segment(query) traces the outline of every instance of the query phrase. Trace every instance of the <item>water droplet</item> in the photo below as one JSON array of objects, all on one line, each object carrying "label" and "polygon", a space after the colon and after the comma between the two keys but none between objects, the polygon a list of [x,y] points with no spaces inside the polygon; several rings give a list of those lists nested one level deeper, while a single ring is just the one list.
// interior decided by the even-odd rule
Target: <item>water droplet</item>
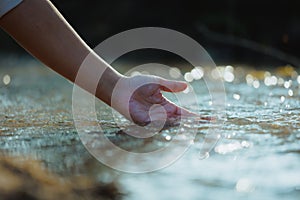
[{"label": "water droplet", "polygon": [[234,72],[234,70],[233,66],[229,65],[228,65],[225,67],[225,71],[228,71],[232,73]]},{"label": "water droplet", "polygon": [[289,89],[288,91],[288,95],[291,96],[293,96],[294,92],[293,94],[293,90]]},{"label": "water droplet", "polygon": [[285,101],[285,97],[283,96],[281,96],[280,101],[283,103]]},{"label": "water droplet", "polygon": [[266,86],[276,85],[278,80],[277,81],[277,77],[275,76],[267,76],[266,78],[265,76],[264,82]]},{"label": "water droplet", "polygon": [[201,79],[203,77],[204,73],[202,67],[195,67],[195,68],[191,70],[191,73],[194,79],[197,80]]},{"label": "water droplet", "polygon": [[278,81],[277,77],[275,76],[271,76],[271,85],[276,85]]},{"label": "water droplet", "polygon": [[270,86],[271,84],[270,77],[266,77],[264,80],[264,84],[267,86]]},{"label": "water droplet", "polygon": [[292,81],[290,79],[289,81],[285,81],[284,83],[284,87],[287,88],[291,87],[292,83]]},{"label": "water droplet", "polygon": [[192,82],[193,81],[193,77],[191,73],[190,72],[186,72],[188,73],[185,73],[184,78],[187,82]]},{"label": "water droplet", "polygon": [[203,160],[209,158],[210,154],[209,156],[209,152],[200,152],[199,157],[200,160]]},{"label": "water droplet", "polygon": [[241,144],[243,148],[248,148],[252,145],[250,143],[246,141],[242,141]]},{"label": "water droplet", "polygon": [[229,71],[225,71],[223,76],[225,81],[228,82],[232,82],[234,79],[235,78],[233,73]]},{"label": "water droplet", "polygon": [[225,144],[221,144],[215,147],[215,149],[214,149],[216,153],[222,154],[226,154],[240,149],[242,148],[242,145],[238,142],[232,142],[234,143]]},{"label": "water droplet", "polygon": [[9,75],[5,75],[3,78],[3,82],[6,86],[7,85],[11,82],[11,77]]},{"label": "water droplet", "polygon": [[278,78],[278,81],[277,82],[279,86],[282,86],[284,83],[284,79],[282,78]]},{"label": "water droplet", "polygon": [[240,98],[240,95],[238,94],[233,94],[233,98],[237,100],[241,99]]},{"label": "water droplet", "polygon": [[253,87],[255,88],[259,88],[260,86],[260,84],[258,80],[254,80],[256,81],[253,81]]},{"label": "water droplet", "polygon": [[254,80],[254,78],[251,74],[247,74],[246,76],[246,80],[247,84],[251,86]]},{"label": "water droplet", "polygon": [[171,136],[170,135],[166,135],[168,136],[165,136],[165,138],[167,141],[171,140]]}]

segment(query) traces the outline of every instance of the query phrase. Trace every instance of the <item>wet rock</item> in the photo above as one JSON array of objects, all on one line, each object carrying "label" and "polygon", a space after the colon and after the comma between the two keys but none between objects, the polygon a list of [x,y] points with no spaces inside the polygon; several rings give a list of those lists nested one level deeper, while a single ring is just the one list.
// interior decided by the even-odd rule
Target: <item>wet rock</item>
[{"label": "wet rock", "polygon": [[0,157],[0,194],[1,200],[40,200],[38,199],[47,200],[55,200],[60,199],[69,200],[86,199],[90,200],[97,199],[121,199],[121,194],[114,183],[104,184],[94,181],[90,178],[81,176],[67,178],[63,178],[46,170],[40,162],[33,160],[24,160],[24,158],[20,158]]}]

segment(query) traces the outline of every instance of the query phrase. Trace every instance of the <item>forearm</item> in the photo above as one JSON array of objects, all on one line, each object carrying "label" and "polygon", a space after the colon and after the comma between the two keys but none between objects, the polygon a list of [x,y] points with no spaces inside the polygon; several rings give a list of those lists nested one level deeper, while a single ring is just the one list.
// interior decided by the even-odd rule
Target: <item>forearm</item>
[{"label": "forearm", "polygon": [[[68,79],[74,82],[79,68],[84,60],[92,51],[66,21],[63,17],[49,1],[43,0],[24,0],[23,2],[0,19],[0,26],[7,32],[23,47],[46,65]],[[106,75],[105,85],[109,86],[114,85],[121,75],[114,70],[105,62],[95,54],[93,54],[93,61],[97,67],[101,68]],[[97,97],[109,104],[110,104],[111,89],[100,83],[97,92]],[[89,77],[87,77],[86,81],[80,83],[82,88],[92,93],[89,81]]]}]

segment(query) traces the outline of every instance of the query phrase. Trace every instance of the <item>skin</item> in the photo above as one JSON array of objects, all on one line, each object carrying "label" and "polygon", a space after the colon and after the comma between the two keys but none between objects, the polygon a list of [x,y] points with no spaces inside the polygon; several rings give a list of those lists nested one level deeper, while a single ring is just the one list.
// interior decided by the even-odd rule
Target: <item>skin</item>
[{"label": "skin", "polygon": [[[126,77],[119,73],[98,56],[93,51],[80,37],[68,23],[50,1],[42,0],[24,0],[24,1],[0,19],[0,26],[9,34],[24,48],[35,57],[56,72],[73,82],[74,82],[79,68],[86,57],[90,55],[94,67],[103,72],[96,91],[93,91],[92,82],[93,70],[85,72],[88,78],[76,84],[91,93],[101,100],[115,109],[129,119],[138,124],[144,125],[148,123],[152,120],[159,120],[167,117],[168,120],[184,116],[189,117],[199,116],[180,107],[179,107],[168,100],[162,95],[161,91],[174,92],[179,92],[184,90],[188,85],[183,82],[166,80],[155,76],[144,76]],[[126,92],[134,89],[128,101],[118,104],[115,99],[126,100]],[[142,86],[137,88],[135,87],[142,82],[146,83]],[[119,87],[115,87],[118,81],[122,82]],[[116,98],[111,99],[113,90]],[[151,108],[151,120],[149,113]],[[166,110],[162,112],[162,107]]]}]

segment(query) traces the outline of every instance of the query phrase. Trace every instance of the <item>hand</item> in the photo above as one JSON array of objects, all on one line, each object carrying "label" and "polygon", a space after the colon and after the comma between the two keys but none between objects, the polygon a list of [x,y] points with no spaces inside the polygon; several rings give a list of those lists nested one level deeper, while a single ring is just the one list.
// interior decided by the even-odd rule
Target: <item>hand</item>
[{"label": "hand", "polygon": [[142,125],[146,125],[152,121],[161,120],[172,121],[180,118],[181,117],[200,117],[200,116],[174,104],[164,97],[161,92],[163,91],[170,92],[179,92],[184,90],[187,88],[187,84],[183,82],[179,81],[174,81],[168,80],[155,76],[138,75],[140,76],[129,77],[120,79],[115,88],[112,95],[112,107],[114,108],[126,117],[137,124]]}]

